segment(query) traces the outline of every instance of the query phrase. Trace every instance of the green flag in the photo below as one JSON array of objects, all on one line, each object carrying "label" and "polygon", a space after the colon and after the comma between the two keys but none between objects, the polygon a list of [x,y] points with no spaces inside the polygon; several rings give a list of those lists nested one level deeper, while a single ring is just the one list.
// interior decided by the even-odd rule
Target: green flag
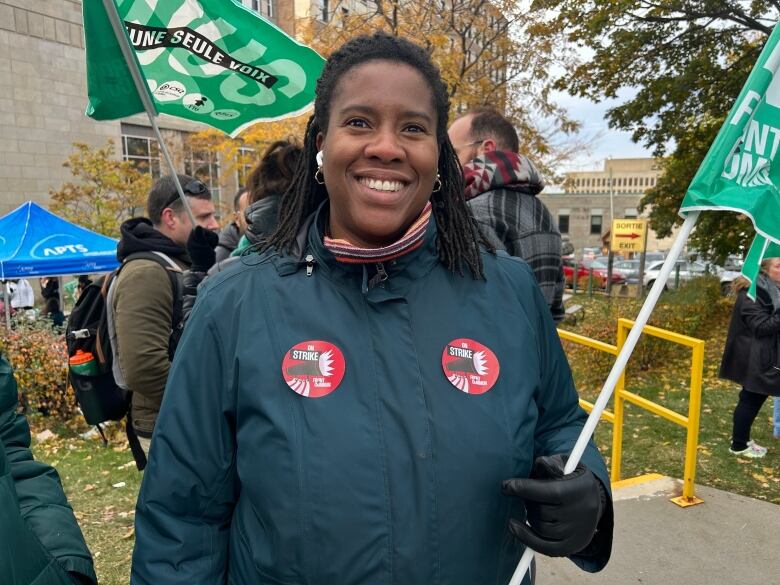
[{"label": "green flag", "polygon": [[[298,43],[274,25],[234,0],[168,0],[162,1],[114,0],[129,40],[155,106],[159,112],[210,125],[233,136],[259,120],[269,121],[295,115],[309,108],[314,98],[315,84],[325,62],[314,50]],[[103,0],[83,0],[89,102],[86,114],[97,120],[115,119],[144,111],[105,10]]]},{"label": "green flag", "polygon": [[97,120],[109,120],[132,115],[144,111],[143,105],[136,91],[131,74],[123,56],[104,8],[102,0],[83,0],[83,20],[87,59],[86,63],[89,101],[85,114]]},{"label": "green flag", "polygon": [[780,149],[780,27],[776,26],[769,38],[745,85],[694,178],[683,200],[680,211],[681,216],[693,210],[731,210],[745,214],[750,217],[758,234],[744,265],[743,274],[754,282],[761,260],[765,255],[771,241],[780,242],[780,158],[774,163]]}]

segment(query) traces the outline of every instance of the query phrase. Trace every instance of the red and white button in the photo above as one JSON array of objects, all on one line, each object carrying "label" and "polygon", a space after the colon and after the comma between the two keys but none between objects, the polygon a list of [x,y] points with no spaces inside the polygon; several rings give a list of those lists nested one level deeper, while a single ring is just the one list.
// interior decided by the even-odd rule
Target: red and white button
[{"label": "red and white button", "polygon": [[318,340],[300,342],[291,348],[286,353],[282,363],[282,374],[287,385],[299,395],[310,398],[318,398],[326,396],[336,390],[340,384],[345,374],[345,359],[340,349],[330,342]]},{"label": "red and white button", "polygon": [[445,375],[452,385],[459,390],[467,394],[483,394],[489,391],[497,381],[500,369],[500,365],[496,356],[488,347],[474,340],[466,338],[459,338],[453,340],[445,346],[442,356],[442,367]]}]

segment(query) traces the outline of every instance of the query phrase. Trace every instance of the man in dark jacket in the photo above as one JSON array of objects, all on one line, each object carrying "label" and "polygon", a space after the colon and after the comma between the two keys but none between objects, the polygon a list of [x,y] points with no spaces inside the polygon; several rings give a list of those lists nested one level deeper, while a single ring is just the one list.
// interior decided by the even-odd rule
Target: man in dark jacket
[{"label": "man in dark jacket", "polygon": [[92,559],[72,510],[69,506],[56,470],[47,464],[34,460],[30,448],[30,431],[25,417],[17,412],[17,386],[11,366],[5,358],[0,355],[0,581],[5,585],[92,585],[97,584]]},{"label": "man in dark jacket", "polygon": [[233,202],[234,206],[234,219],[220,231],[218,244],[216,248],[216,261],[220,261],[230,256],[237,246],[241,238],[246,231],[247,227],[245,212],[248,205],[249,193],[248,189],[242,189],[236,195]]},{"label": "man in dark jacket", "polygon": [[[148,218],[135,218],[124,222],[121,227],[121,238],[116,252],[120,262],[135,252],[156,252],[170,265],[167,271],[160,262],[144,259],[134,259],[122,268],[109,293],[115,336],[113,349],[118,359],[114,363],[114,376],[120,384],[132,391],[131,422],[143,449],[147,455],[155,422],[159,411],[172,357],[169,344],[173,322],[174,292],[168,270],[176,271],[190,267],[190,258],[184,248],[193,226],[180,200],[172,176],[167,176],[158,180],[152,187],[147,202]],[[200,181],[185,175],[178,175],[197,224],[209,231],[218,229],[210,190]]]},{"label": "man in dark jacket", "polygon": [[561,258],[561,236],[548,209],[536,196],[545,186],[532,162],[526,157],[518,154],[519,140],[513,125],[494,109],[483,108],[474,110],[455,120],[447,131],[464,171],[467,202],[481,229],[491,243],[498,249],[525,260],[532,270],[555,321],[563,320],[564,312],[562,299],[565,282]]}]

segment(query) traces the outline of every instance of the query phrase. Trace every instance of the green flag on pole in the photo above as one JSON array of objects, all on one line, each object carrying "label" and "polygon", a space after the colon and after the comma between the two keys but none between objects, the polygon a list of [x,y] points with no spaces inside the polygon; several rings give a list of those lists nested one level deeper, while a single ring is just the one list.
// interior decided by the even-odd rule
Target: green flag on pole
[{"label": "green flag on pole", "polygon": [[131,74],[122,53],[101,0],[83,0],[83,15],[84,33],[86,41],[88,94],[89,98],[86,115],[98,120],[108,120],[132,115],[144,111],[144,107],[136,91]]},{"label": "green flag on pole", "polygon": [[688,189],[681,206],[680,215],[697,210],[730,210],[749,215],[758,234],[746,258],[742,273],[755,284],[758,266],[770,248],[769,242],[780,242],[780,159],[774,163],[780,149],[780,28],[776,25],[746,83]]},{"label": "green flag on pole", "polygon": [[[315,84],[325,62],[314,50],[298,43],[274,25],[234,0],[113,0],[116,5],[154,104],[159,112],[210,125],[232,136],[258,121],[279,119],[298,114],[309,108],[314,98]],[[117,119],[144,111],[105,10],[103,0],[83,0],[89,103],[85,114],[97,120]]]}]

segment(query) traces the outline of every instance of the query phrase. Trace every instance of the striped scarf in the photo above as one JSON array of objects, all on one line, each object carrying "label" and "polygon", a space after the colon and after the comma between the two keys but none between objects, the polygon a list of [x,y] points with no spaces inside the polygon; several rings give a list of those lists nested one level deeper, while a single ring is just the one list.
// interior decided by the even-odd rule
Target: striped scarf
[{"label": "striped scarf", "polygon": [[485,192],[500,189],[522,192],[531,195],[537,195],[544,187],[544,183],[534,165],[527,157],[508,151],[497,150],[483,155],[464,165],[465,195],[467,200],[472,199]]},{"label": "striped scarf", "polygon": [[422,245],[424,236],[431,217],[431,203],[428,202],[419,217],[399,240],[387,246],[379,248],[364,248],[356,246],[343,239],[333,239],[325,236],[323,242],[325,247],[332,252],[338,262],[357,264],[379,263],[388,261],[397,258],[418,248]]}]

